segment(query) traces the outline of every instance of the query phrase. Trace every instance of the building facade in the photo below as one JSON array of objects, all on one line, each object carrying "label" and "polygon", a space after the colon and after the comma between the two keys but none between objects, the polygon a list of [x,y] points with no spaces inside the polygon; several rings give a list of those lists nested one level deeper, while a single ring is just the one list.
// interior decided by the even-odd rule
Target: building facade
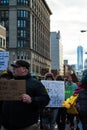
[{"label": "building facade", "polygon": [[60,31],[57,32],[59,33],[55,32],[51,32],[51,68],[52,72],[55,72],[55,69],[57,73],[56,74],[64,75],[63,74],[63,47],[61,41],[60,35]]},{"label": "building facade", "polygon": [[68,65],[68,60],[64,60],[64,65]]},{"label": "building facade", "polygon": [[10,53],[10,63],[11,63],[18,59],[22,59],[26,60],[30,63],[31,67],[31,72],[37,73],[39,74],[45,72],[45,71],[50,69],[50,18],[51,12],[45,0],[0,0],[0,22],[6,27],[6,31],[7,39],[6,37],[7,43],[7,49]]},{"label": "building facade", "polygon": [[1,24],[0,27],[0,52],[7,50],[6,49],[6,28],[4,28]]},{"label": "building facade", "polygon": [[83,47],[82,46],[78,46],[77,49],[77,68],[78,74],[82,73],[83,69]]}]

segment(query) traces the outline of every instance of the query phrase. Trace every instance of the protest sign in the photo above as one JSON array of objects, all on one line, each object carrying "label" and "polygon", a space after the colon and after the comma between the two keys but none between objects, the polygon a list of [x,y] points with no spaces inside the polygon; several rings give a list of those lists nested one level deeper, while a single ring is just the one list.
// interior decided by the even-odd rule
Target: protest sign
[{"label": "protest sign", "polygon": [[50,103],[49,101],[48,107],[62,107],[62,104],[65,99],[65,92],[64,81],[55,81],[41,80],[42,83],[45,87],[47,91],[50,98]]},{"label": "protest sign", "polygon": [[3,81],[5,80],[0,80],[0,100],[21,100],[21,95],[25,93],[26,93],[25,82],[25,80],[9,80]]},{"label": "protest sign", "polygon": [[0,70],[7,70],[9,59],[9,52],[0,52]]}]

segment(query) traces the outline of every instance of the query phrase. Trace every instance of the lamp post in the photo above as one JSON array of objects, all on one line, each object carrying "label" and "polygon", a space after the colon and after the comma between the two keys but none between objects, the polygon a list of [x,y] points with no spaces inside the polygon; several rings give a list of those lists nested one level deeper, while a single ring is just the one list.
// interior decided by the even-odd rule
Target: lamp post
[{"label": "lamp post", "polygon": [[80,30],[81,33],[87,32],[87,30]]}]

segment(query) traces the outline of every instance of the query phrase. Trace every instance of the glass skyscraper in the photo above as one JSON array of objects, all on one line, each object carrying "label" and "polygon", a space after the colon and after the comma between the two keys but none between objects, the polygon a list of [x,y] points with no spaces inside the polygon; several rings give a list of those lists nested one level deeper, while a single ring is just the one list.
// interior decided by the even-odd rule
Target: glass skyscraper
[{"label": "glass skyscraper", "polygon": [[82,72],[83,68],[83,47],[82,46],[78,46],[77,49],[77,66],[78,72]]}]

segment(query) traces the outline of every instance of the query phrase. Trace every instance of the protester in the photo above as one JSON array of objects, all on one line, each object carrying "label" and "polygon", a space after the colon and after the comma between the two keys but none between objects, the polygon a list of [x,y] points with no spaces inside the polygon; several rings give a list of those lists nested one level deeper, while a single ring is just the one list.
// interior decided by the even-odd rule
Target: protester
[{"label": "protester", "polygon": [[[67,77],[67,79],[65,85],[65,99],[69,98],[70,96],[74,94],[74,90],[78,87],[77,84],[78,81],[75,75],[76,74],[69,74]],[[67,113],[67,123],[70,123],[70,129],[73,130],[74,130],[74,117],[76,117],[72,114]]]},{"label": "protester", "polygon": [[[9,80],[13,78],[12,72],[9,70],[9,72],[5,70],[6,71],[2,71],[0,76],[0,80],[3,81]],[[0,128],[1,130],[1,125],[2,113],[2,105],[3,101],[0,101]]]},{"label": "protester", "polygon": [[11,71],[9,70],[5,71],[7,70],[3,71],[2,72],[0,76],[0,79],[8,80],[13,78],[13,75]]},{"label": "protester", "polygon": [[[62,107],[60,107],[59,106],[58,111],[56,122],[58,126],[58,130],[65,130],[65,125],[66,121],[65,123],[66,119],[66,108]],[[59,75],[57,75],[56,78],[57,81],[64,81],[64,80],[63,76]]]},{"label": "protester", "polygon": [[80,89],[78,99],[77,97],[77,102],[76,107],[78,111],[79,115],[80,122],[80,126],[82,123],[83,130],[87,130],[87,69],[85,70],[84,70],[82,78],[79,85]]},{"label": "protester", "polygon": [[1,130],[39,130],[38,125],[38,121],[40,109],[41,109],[46,106],[49,102],[50,99],[43,84],[36,79],[31,76],[29,72],[29,70],[30,66],[28,62],[23,60],[19,60],[12,64],[11,65],[13,68],[13,72],[14,80],[20,80],[21,83],[21,80],[26,80],[26,93],[22,94],[21,97],[21,101],[5,101],[3,102],[2,111],[2,125]]},{"label": "protester", "polygon": [[[79,117],[79,113],[76,115],[76,130],[83,130],[83,128],[82,128],[82,123]],[[80,84],[80,82],[78,83],[78,88],[75,89],[74,94],[79,95],[79,93],[81,89],[79,84]],[[77,103],[78,96],[76,100]],[[75,108],[76,108],[76,105],[75,105]],[[76,109],[77,110],[77,109]],[[78,112],[78,111],[77,112]]]},{"label": "protester", "polygon": [[[43,130],[54,130],[55,128],[56,119],[58,110],[58,108],[51,107],[47,107],[43,110],[42,114],[42,118]],[[44,79],[47,80],[51,81],[54,80],[54,75],[51,73],[47,73],[46,75],[45,73]]]}]

